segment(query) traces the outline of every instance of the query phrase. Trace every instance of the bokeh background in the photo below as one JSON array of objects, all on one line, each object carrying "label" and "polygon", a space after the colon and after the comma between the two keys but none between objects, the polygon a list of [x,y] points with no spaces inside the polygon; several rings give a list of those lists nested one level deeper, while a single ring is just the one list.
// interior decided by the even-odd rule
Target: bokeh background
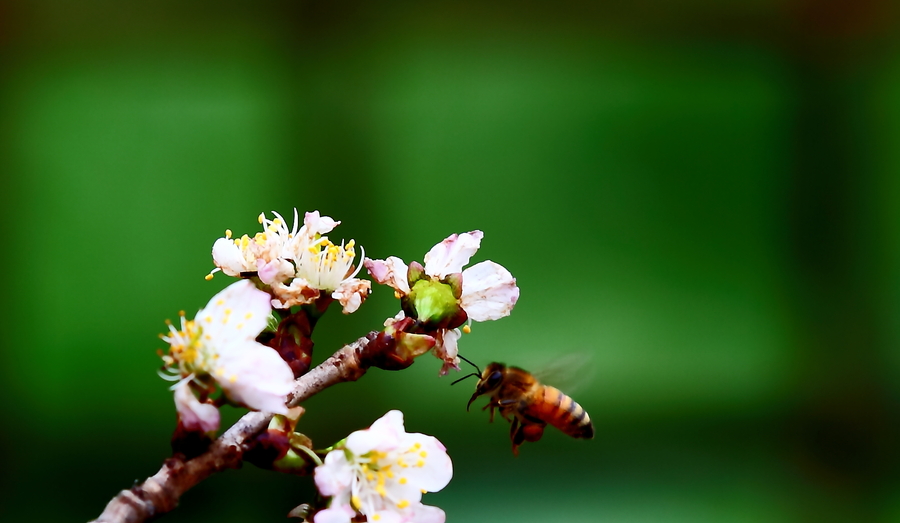
[{"label": "bokeh background", "polygon": [[[372,371],[359,383],[340,385],[309,401],[301,429],[325,446],[397,407],[405,412],[408,429],[437,435],[454,457],[455,480],[425,501],[445,508],[449,521],[684,522],[900,521],[900,95],[896,8],[891,0],[508,2],[375,3],[356,1],[139,3],[67,1],[0,2],[0,160],[4,246],[2,397],[0,512],[21,521],[84,521],[97,516],[112,495],[155,472],[168,453],[174,414],[171,394],[156,373],[163,320],[201,307],[228,279],[205,280],[211,243],[227,229],[253,234],[259,211],[319,210],[344,222],[331,237],[354,238],[374,257],[417,258],[450,233],[482,228],[486,238],[477,257],[503,263],[518,278],[522,296],[511,318],[477,326],[460,342],[463,354],[482,364],[496,360],[536,369],[562,359],[571,370],[569,391],[592,414],[598,434],[593,441],[575,441],[553,431],[512,458],[506,425],[464,408],[475,383],[437,379],[438,361],[427,357],[402,373]],[[217,475],[188,493],[166,521],[283,521],[288,510],[312,497],[311,481],[247,468]],[[357,315],[328,315],[318,329],[316,361],[394,314],[398,304],[383,287]]]}]

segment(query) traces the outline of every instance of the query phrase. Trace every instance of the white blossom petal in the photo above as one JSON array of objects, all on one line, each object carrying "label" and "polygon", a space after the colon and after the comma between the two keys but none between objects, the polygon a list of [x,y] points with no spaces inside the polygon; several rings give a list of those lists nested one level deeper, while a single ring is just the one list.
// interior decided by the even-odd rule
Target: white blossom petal
[{"label": "white blossom petal", "polygon": [[404,521],[412,523],[445,523],[446,515],[443,510],[437,507],[426,505],[420,503],[411,507]]},{"label": "white blossom petal", "polygon": [[412,483],[422,490],[430,492],[437,492],[446,487],[452,477],[452,463],[446,452],[446,448],[434,437],[418,433],[408,433],[404,441],[404,446],[415,446],[419,455],[427,455],[428,459],[419,467],[411,467],[405,470]]},{"label": "white blossom petal", "polygon": [[444,361],[444,363],[440,371],[441,376],[446,375],[450,369],[459,370],[458,343],[461,333],[459,329],[439,329],[436,333],[435,338],[436,342],[433,350],[433,354]]},{"label": "white blossom petal", "polygon": [[409,294],[410,290],[408,282],[408,267],[400,258],[391,256],[384,260],[365,259],[364,264],[370,275],[374,278],[377,283],[389,285],[397,291],[404,295]]},{"label": "white blossom petal", "polygon": [[221,268],[224,273],[230,276],[240,276],[241,272],[247,271],[248,267],[240,248],[230,238],[218,238],[214,244],[212,250],[212,255],[214,263],[217,267]]},{"label": "white blossom petal", "polygon": [[479,249],[483,233],[477,230],[467,233],[453,234],[432,248],[424,257],[426,274],[442,279],[451,274],[461,272],[463,266],[467,264],[471,257]]},{"label": "white blossom petal", "polygon": [[218,430],[220,422],[220,415],[218,410],[214,405],[201,403],[191,390],[189,385],[188,380],[183,380],[175,386],[174,393],[174,398],[177,412],[182,425],[189,431],[213,432]]},{"label": "white blossom petal", "polygon": [[248,280],[241,280],[230,285],[213,297],[207,305],[197,313],[196,322],[203,330],[204,339],[213,340],[218,344],[229,343],[233,341],[252,341],[267,326],[268,316],[271,311],[269,294],[259,290]]},{"label": "white blossom petal", "polygon": [[335,227],[341,223],[340,221],[336,221],[329,217],[325,216],[321,216],[318,210],[306,213],[304,219],[304,227],[308,236],[313,237],[316,235],[323,235],[332,231]]},{"label": "white blossom petal", "polygon": [[343,491],[349,490],[354,478],[353,471],[343,452],[331,452],[326,455],[324,462],[324,466],[317,467],[314,472],[314,478],[317,488],[322,495],[327,496],[334,496]]},{"label": "white blossom petal", "polygon": [[282,258],[278,258],[270,262],[260,260],[257,261],[257,272],[261,281],[267,285],[288,281],[295,276],[295,266],[289,261]]},{"label": "white blossom petal", "polygon": [[380,523],[404,523],[404,521],[412,521],[410,520],[405,520],[402,515],[392,510],[377,510],[372,513],[370,521]]},{"label": "white blossom petal", "polygon": [[313,523],[350,523],[351,518],[356,514],[348,504],[343,505],[336,505],[320,511],[315,514],[313,518]]},{"label": "white blossom petal", "polygon": [[358,456],[375,450],[384,452],[395,448],[404,432],[403,413],[397,410],[392,410],[374,422],[369,429],[353,432],[347,439],[346,448]]},{"label": "white blossom petal", "polygon": [[496,320],[509,315],[519,296],[519,290],[515,279],[510,272],[500,265],[491,261],[483,261],[463,271],[463,286],[460,305],[472,321],[479,321]]},{"label": "white blossom petal", "polygon": [[243,404],[252,409],[281,414],[288,414],[285,404],[286,396],[293,388],[293,373],[289,366],[274,349],[254,342],[251,344],[234,346],[220,353],[219,364],[214,375],[228,396],[233,400]]}]

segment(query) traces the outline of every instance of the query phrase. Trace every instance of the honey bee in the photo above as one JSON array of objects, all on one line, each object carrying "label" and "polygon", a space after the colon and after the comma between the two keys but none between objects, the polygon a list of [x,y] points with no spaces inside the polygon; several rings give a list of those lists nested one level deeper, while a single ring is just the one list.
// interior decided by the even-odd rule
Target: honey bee
[{"label": "honey bee", "polygon": [[467,405],[467,411],[476,398],[486,394],[491,398],[482,410],[490,409],[490,421],[493,422],[495,408],[499,411],[502,417],[511,423],[510,437],[514,455],[518,455],[518,447],[525,441],[534,442],[541,439],[546,425],[550,424],[569,436],[576,438],[592,439],[594,435],[593,425],[587,412],[573,399],[556,388],[542,383],[529,372],[517,367],[509,366],[496,362],[491,363],[482,371],[470,361],[461,357],[465,361],[474,366],[479,371],[456,380],[453,384],[472,376],[479,377],[476,389]]}]

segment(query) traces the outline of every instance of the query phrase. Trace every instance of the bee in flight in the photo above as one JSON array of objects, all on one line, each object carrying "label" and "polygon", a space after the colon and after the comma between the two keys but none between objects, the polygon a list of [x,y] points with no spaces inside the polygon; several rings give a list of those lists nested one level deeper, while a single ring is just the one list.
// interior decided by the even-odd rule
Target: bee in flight
[{"label": "bee in flight", "polygon": [[472,376],[479,378],[475,391],[467,405],[467,411],[474,400],[483,395],[489,395],[490,401],[481,410],[490,409],[490,421],[493,422],[495,408],[500,411],[501,416],[512,423],[510,433],[513,453],[518,456],[518,447],[525,441],[534,442],[540,440],[546,425],[550,424],[569,436],[576,438],[592,439],[594,435],[593,425],[587,412],[574,400],[556,388],[539,382],[531,373],[520,368],[506,365],[496,362],[490,363],[482,372],[474,363],[460,356],[465,361],[472,365],[479,372],[470,374],[453,382],[453,384]]}]

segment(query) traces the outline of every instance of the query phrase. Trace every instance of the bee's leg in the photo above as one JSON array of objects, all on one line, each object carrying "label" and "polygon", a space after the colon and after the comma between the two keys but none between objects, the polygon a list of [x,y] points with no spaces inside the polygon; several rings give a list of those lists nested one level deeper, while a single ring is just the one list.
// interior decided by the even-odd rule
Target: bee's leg
[{"label": "bee's leg", "polygon": [[514,455],[518,457],[518,448],[524,440],[524,438],[522,435],[521,427],[519,421],[517,417],[513,417],[510,433],[510,436],[512,444],[512,450]]},{"label": "bee's leg", "polygon": [[494,412],[496,407],[497,409],[497,403],[493,400],[492,400],[482,408],[482,410],[486,410],[486,409],[490,408],[490,413],[489,422],[492,423],[494,418]]},{"label": "bee's leg", "polygon": [[501,400],[497,402],[500,412],[503,417],[506,421],[512,421],[509,416],[515,413],[515,409],[513,407],[517,404],[517,400],[509,399]]}]

